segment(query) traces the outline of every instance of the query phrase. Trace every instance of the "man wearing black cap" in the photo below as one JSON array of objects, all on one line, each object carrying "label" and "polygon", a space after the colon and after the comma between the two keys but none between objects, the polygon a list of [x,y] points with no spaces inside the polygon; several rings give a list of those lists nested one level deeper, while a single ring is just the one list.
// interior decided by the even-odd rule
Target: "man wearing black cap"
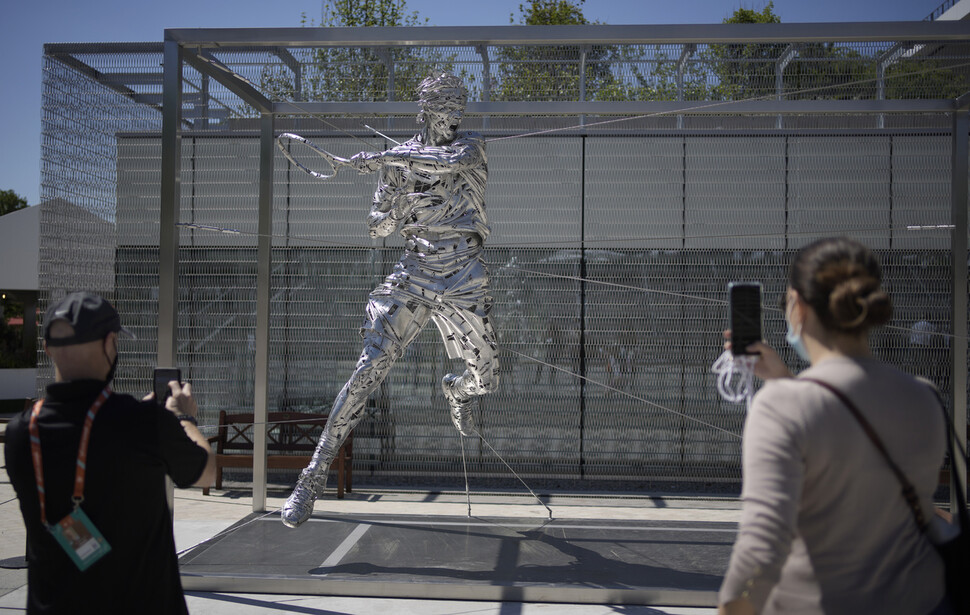
[{"label": "man wearing black cap", "polygon": [[187,613],[178,572],[170,512],[166,496],[165,475],[180,487],[211,485],[215,475],[214,459],[207,442],[196,427],[197,407],[188,384],[169,382],[172,393],[163,409],[148,398],[141,401],[109,389],[118,359],[118,333],[126,333],[114,308],[105,299],[90,293],[74,293],[49,307],[44,320],[44,349],[55,365],[55,382],[47,387],[46,398],[10,421],[6,433],[6,468],[18,497],[27,532],[28,588],[28,613]]}]

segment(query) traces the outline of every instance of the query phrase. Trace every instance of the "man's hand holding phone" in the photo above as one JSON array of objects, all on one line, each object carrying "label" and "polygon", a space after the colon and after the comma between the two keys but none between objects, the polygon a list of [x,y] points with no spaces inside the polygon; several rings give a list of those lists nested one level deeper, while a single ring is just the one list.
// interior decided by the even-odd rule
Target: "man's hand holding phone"
[{"label": "man's hand holding phone", "polygon": [[155,368],[153,382],[153,393],[145,399],[155,399],[158,404],[180,417],[185,416],[197,421],[198,409],[197,405],[191,394],[191,384],[181,382],[181,374],[179,368]]},{"label": "man's hand holding phone", "polygon": [[191,385],[188,383],[181,383],[171,380],[168,384],[171,393],[165,402],[165,408],[178,416],[187,416],[197,420],[198,408],[191,392]]},{"label": "man's hand holding phone", "polygon": [[210,487],[215,479],[215,457],[212,453],[210,444],[206,438],[199,430],[197,423],[198,417],[198,406],[192,395],[191,384],[181,382],[180,370],[176,368],[156,368],[153,380],[153,392],[145,397],[145,401],[153,400],[177,417],[186,435],[195,443],[206,451],[208,456],[205,468],[202,474],[193,485],[199,487]]}]

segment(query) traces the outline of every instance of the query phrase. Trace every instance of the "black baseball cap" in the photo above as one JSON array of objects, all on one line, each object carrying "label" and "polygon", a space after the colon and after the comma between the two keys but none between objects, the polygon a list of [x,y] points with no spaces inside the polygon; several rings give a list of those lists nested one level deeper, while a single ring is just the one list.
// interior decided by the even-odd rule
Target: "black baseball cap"
[{"label": "black baseball cap", "polygon": [[[120,317],[115,309],[107,300],[96,294],[88,292],[76,292],[68,295],[60,301],[51,305],[45,313],[44,322],[44,338],[48,346],[55,347],[81,344],[103,339],[111,332],[122,332],[131,337],[135,337],[121,326]],[[75,335],[68,337],[50,338],[51,324],[62,319],[73,327]]]}]

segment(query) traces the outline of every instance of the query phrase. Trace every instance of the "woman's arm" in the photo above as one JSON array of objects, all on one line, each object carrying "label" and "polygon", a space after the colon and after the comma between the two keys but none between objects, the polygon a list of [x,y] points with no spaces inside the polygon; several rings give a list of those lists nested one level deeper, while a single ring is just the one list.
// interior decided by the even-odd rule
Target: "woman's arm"
[{"label": "woman's arm", "polygon": [[797,517],[800,506],[804,468],[801,432],[790,418],[791,406],[797,403],[786,383],[768,384],[755,398],[745,426],[742,462],[744,479],[742,517],[729,565],[718,598],[725,609],[744,609],[747,602],[759,613],[779,578],[797,532]]}]

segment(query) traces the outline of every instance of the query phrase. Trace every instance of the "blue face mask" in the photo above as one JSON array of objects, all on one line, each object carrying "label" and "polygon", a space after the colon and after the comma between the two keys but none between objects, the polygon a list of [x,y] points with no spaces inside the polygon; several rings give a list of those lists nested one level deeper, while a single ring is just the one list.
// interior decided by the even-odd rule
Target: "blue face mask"
[{"label": "blue face mask", "polygon": [[803,360],[809,363],[811,362],[810,357],[800,335],[800,327],[798,333],[794,330],[786,315],[786,322],[787,326],[786,341],[795,351],[798,356]]},{"label": "blue face mask", "polygon": [[790,323],[788,323],[788,329],[786,335],[786,341],[795,351],[798,356],[804,361],[809,363],[811,362],[810,357],[799,334],[794,331]]}]

